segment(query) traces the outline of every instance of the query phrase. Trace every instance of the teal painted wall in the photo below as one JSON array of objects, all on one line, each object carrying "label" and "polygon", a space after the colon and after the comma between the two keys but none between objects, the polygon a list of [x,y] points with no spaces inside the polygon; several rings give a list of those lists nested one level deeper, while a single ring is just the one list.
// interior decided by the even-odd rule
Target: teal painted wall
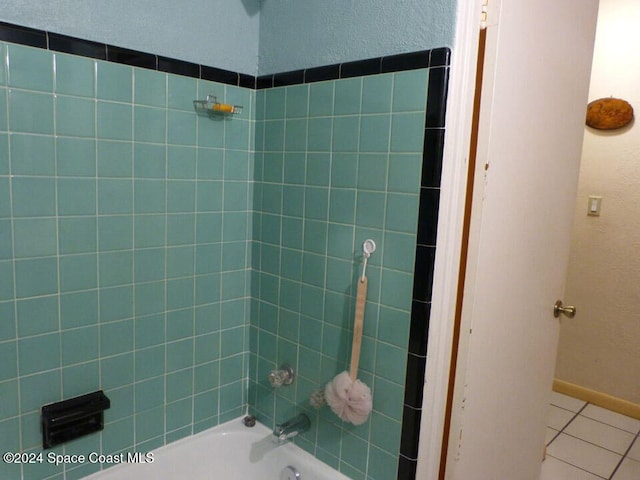
[{"label": "teal painted wall", "polygon": [[359,1],[331,0],[316,1],[312,0],[263,0],[261,6],[258,72],[262,75],[350,61],[453,45],[455,25],[456,0],[406,0],[402,1],[376,0]]},{"label": "teal painted wall", "polygon": [[268,74],[310,67],[446,46],[452,47],[455,25],[456,0],[409,0],[400,2],[384,0],[352,1],[336,0],[317,1],[269,0],[227,0],[212,3],[206,0],[192,0],[187,7],[181,2],[166,0],[160,2],[115,0],[107,2],[95,0],[60,0],[50,3],[33,0],[0,0],[0,20],[45,30],[254,75]]},{"label": "teal painted wall", "polygon": [[146,0],[129,1],[125,0],[57,0],[53,2],[44,2],[37,0],[0,0],[0,20],[39,29],[109,44],[253,75],[257,74],[257,64],[260,14],[259,0],[191,0],[187,2],[167,0],[156,1]]},{"label": "teal painted wall", "polygon": [[[60,453],[114,452],[125,450],[146,451],[242,414],[245,410],[249,310],[254,91],[11,44],[0,44],[0,399],[0,451],[38,451],[41,444],[40,406],[103,388],[113,405],[105,414],[106,430],[56,449]],[[213,92],[228,102],[246,106],[241,116],[224,119],[196,115],[192,101]],[[24,479],[43,478],[61,472],[63,468],[45,464],[24,466]],[[20,478],[20,466],[1,463],[0,478]],[[79,478],[100,466],[89,464],[67,473],[65,478]]]},{"label": "teal painted wall", "polygon": [[[256,102],[256,156],[254,200],[252,305],[250,335],[250,409],[268,426],[281,422],[304,410],[312,417],[312,429],[295,440],[302,447],[351,478],[389,480],[396,476],[399,450],[410,317],[424,131],[428,69],[260,90]],[[362,243],[370,237],[378,244],[366,270],[369,282],[359,378],[372,388],[374,411],[366,423],[357,427],[340,421],[327,406],[318,412],[309,406],[309,396],[349,366],[356,280],[362,270]],[[286,362],[296,367],[297,378],[293,385],[273,390],[267,380],[269,371]]]}]

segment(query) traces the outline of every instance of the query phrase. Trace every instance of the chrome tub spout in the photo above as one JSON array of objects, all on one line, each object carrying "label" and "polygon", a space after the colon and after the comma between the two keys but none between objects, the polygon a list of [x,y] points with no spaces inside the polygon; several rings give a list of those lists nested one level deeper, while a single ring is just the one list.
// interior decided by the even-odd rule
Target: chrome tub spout
[{"label": "chrome tub spout", "polygon": [[309,417],[306,414],[302,413],[288,420],[281,424],[277,424],[273,432],[273,438],[274,442],[281,444],[294,437],[299,434],[306,432],[310,428],[311,424]]}]

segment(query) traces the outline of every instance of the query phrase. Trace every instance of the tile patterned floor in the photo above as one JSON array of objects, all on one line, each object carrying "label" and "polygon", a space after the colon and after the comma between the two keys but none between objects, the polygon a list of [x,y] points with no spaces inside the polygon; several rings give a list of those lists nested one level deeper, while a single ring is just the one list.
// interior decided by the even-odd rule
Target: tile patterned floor
[{"label": "tile patterned floor", "polygon": [[549,410],[547,425],[547,456],[542,466],[541,480],[640,480],[640,420],[624,416],[571,397],[554,392]]}]

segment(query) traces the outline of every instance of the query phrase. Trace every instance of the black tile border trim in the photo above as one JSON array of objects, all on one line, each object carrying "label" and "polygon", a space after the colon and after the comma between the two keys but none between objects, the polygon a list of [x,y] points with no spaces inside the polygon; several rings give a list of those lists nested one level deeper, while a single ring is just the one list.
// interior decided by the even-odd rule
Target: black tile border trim
[{"label": "black tile border trim", "polygon": [[447,90],[449,71],[449,67],[438,67],[436,68],[430,68],[429,72],[428,87],[428,93],[426,117],[426,128],[441,128],[445,126],[445,121],[447,94]]},{"label": "black tile border trim", "polygon": [[[410,407],[414,409],[422,409],[423,393],[423,381],[419,382],[411,382],[407,381],[405,386],[404,399],[405,408]],[[407,379],[411,379],[424,378],[426,365],[426,356],[420,356],[409,353],[407,357],[407,362],[406,373]],[[403,417],[403,433],[404,429],[405,423],[407,427],[412,426]]]},{"label": "black tile border trim", "polygon": [[[446,67],[450,65],[451,50],[446,47],[372,58],[260,76],[254,76],[139,51],[4,22],[0,22],[0,41],[23,45],[143,68],[252,89],[260,89],[309,83],[423,68]],[[432,112],[427,121],[433,123],[429,118],[443,119],[445,98],[440,103],[432,104]],[[434,87],[439,93],[448,78],[443,78]]]},{"label": "black tile border trim", "polygon": [[427,344],[431,305],[430,303],[413,300],[412,302],[409,344],[408,353],[417,356],[426,358],[427,350]]},{"label": "black tile border trim", "polygon": [[137,51],[114,46],[106,45],[107,56],[106,60],[110,62],[123,64],[126,65],[154,70],[157,70],[157,56],[152,54]]},{"label": "black tile border trim", "polygon": [[417,468],[417,461],[406,457],[400,453],[399,460],[399,464],[398,471],[397,480],[413,480],[416,478]]},{"label": "black tile border trim", "polygon": [[407,370],[401,438],[401,449],[398,462],[397,480],[415,480],[422,400],[422,389],[426,364],[426,344],[428,336],[431,294],[435,256],[435,240],[437,233],[437,206],[442,168],[447,93],[451,50],[446,47],[322,66],[255,77],[250,75],[82,39],[8,23],[0,22],[0,41],[34,47],[204,80],[253,89],[262,89],[425,68],[429,68],[428,98],[426,107],[420,206],[418,217],[419,230],[417,239],[410,335],[407,357]]},{"label": "black tile border trim", "polygon": [[181,75],[193,78],[213,81],[230,85],[254,89],[256,77],[249,75],[213,67],[191,63],[158,55],[64,35],[12,24],[0,22],[0,41],[2,41],[101,60],[142,68]]},{"label": "black tile border trim", "polygon": [[[425,68],[433,69],[438,66],[443,72],[436,74],[435,79],[429,83],[430,89],[434,81],[433,87],[436,93],[441,93],[446,84],[451,53],[448,47],[420,51],[327,65],[305,69],[258,76],[256,80],[256,89],[263,89],[284,86],[313,83],[323,81],[342,79]],[[444,100],[439,102],[431,102],[431,113],[428,118],[434,117],[438,119],[444,115],[443,102],[446,102],[446,95]],[[445,125],[442,120],[437,126],[432,120],[430,127]],[[445,70],[447,76],[441,77]],[[433,95],[433,99],[439,98],[437,95]]]},{"label": "black tile border trim", "polygon": [[369,75],[373,75],[382,73],[382,66],[384,57],[378,57],[380,58],[375,58],[363,60],[344,63],[340,65],[340,78],[349,78]]},{"label": "black tile border trim", "polygon": [[87,57],[102,60],[107,60],[107,46],[96,42],[86,41],[79,42],[76,38],[58,34],[50,33],[48,35],[49,49],[55,51]]},{"label": "black tile border trim", "polygon": [[[426,109],[418,224],[416,243],[410,327],[410,335],[408,347],[400,451],[397,475],[397,480],[415,480],[417,467],[418,447],[422,410],[424,378],[427,364],[427,346],[430,318],[439,209],[440,191],[445,134],[445,120],[449,73],[450,50],[446,48],[431,50]],[[419,61],[419,56],[407,55],[393,60],[400,65],[412,65]]]},{"label": "black tile border trim", "polygon": [[431,50],[421,51],[402,54],[382,58],[382,73],[409,70],[420,68],[429,67],[431,66],[430,62]]},{"label": "black tile border trim", "polygon": [[304,83],[305,70],[296,70],[287,72],[279,73],[272,76],[271,83],[272,87],[287,86],[297,85]]},{"label": "black tile border trim", "polygon": [[200,78],[200,72],[201,66],[190,62],[172,59],[167,57],[159,56],[157,58],[157,70],[162,72],[195,78]]},{"label": "black tile border trim", "polygon": [[23,26],[0,22],[0,40],[39,48],[48,49],[48,39],[47,32]]},{"label": "black tile border trim", "polygon": [[321,81],[334,80],[340,78],[340,64],[332,64],[334,65],[329,65],[310,68],[305,70],[305,83],[311,83]]},{"label": "black tile border trim", "polygon": [[417,241],[418,245],[427,246],[436,246],[437,224],[439,212],[439,189],[422,187],[420,191],[418,227],[417,232]]},{"label": "black tile border trim", "polygon": [[412,460],[418,460],[418,446],[420,431],[420,426],[422,411],[419,409],[415,409],[405,404],[403,414],[403,419],[406,419],[406,429],[403,424],[401,439],[400,453],[404,456]]},{"label": "black tile border trim", "polygon": [[440,183],[442,171],[442,162],[444,143],[444,128],[427,128],[425,131],[425,136],[423,150],[422,177],[421,186],[425,188],[431,187],[436,188],[440,187]]},{"label": "black tile border trim", "polygon": [[[416,256],[414,268],[413,300],[424,302],[431,302],[431,297],[433,282],[433,275],[435,259],[435,246],[424,246],[417,243],[416,250]],[[419,222],[424,213],[419,210]]]}]

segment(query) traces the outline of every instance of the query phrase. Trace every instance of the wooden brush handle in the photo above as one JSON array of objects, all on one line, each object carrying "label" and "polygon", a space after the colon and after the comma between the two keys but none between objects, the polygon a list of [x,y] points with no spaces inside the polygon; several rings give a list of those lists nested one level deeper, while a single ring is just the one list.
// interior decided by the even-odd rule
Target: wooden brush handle
[{"label": "wooden brush handle", "polygon": [[352,349],[350,368],[350,380],[355,381],[357,377],[361,346],[363,329],[363,324],[365,308],[367,288],[367,284],[368,282],[366,277],[359,277],[357,284],[357,292],[354,325]]}]

